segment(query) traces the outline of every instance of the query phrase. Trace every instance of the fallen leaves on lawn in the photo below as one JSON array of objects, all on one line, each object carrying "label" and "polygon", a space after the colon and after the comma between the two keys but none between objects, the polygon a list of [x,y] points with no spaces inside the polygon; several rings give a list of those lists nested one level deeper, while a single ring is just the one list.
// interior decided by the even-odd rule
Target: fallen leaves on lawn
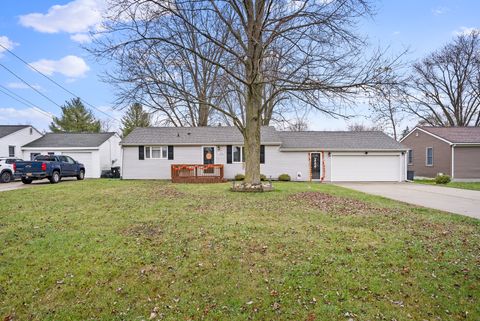
[{"label": "fallen leaves on lawn", "polygon": [[368,214],[374,212],[388,212],[390,209],[376,207],[368,203],[355,199],[343,197],[339,197],[325,193],[308,191],[294,194],[289,197],[289,200],[307,205],[311,207],[317,208],[325,212],[332,214],[352,215],[359,214]]}]

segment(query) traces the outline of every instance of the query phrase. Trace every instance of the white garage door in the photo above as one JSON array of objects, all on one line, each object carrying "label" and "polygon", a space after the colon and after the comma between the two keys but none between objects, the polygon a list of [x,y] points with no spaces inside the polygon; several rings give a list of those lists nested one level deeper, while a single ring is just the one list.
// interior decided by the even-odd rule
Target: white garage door
[{"label": "white garage door", "polygon": [[92,153],[90,152],[62,152],[62,155],[66,155],[71,157],[78,162],[84,164],[85,168],[85,177],[90,178],[91,178],[95,177],[94,172],[93,164],[92,159]]},{"label": "white garage door", "polygon": [[397,155],[388,156],[382,155],[332,155],[331,173],[332,181],[400,181],[400,157]]}]

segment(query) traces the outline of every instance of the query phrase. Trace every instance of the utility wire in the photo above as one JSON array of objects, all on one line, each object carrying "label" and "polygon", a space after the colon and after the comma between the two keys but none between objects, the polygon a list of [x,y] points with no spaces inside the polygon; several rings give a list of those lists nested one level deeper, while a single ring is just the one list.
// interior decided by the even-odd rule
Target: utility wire
[{"label": "utility wire", "polygon": [[3,89],[0,88],[0,92],[21,103],[29,107],[32,107],[33,110],[38,112],[49,117],[50,118],[52,118],[52,114],[51,114],[45,110],[35,105],[26,99],[16,94],[4,87],[5,86],[0,85]]},{"label": "utility wire", "polygon": [[43,97],[51,102],[60,108],[62,108],[62,106],[58,104],[53,100],[46,95],[41,92],[36,88],[30,84],[21,77],[17,75],[17,74],[1,63],[0,64],[1,68],[2,67],[14,76],[21,81],[26,85],[32,89]]},{"label": "utility wire", "polygon": [[[77,95],[53,79],[36,68],[19,56],[5,46],[1,44],[0,43],[0,47],[1,47],[12,55],[19,60],[38,73],[68,93],[74,97],[79,97],[79,95]],[[120,122],[119,120],[98,108],[84,100],[80,98],[84,103],[94,109],[112,119],[118,122]]]}]

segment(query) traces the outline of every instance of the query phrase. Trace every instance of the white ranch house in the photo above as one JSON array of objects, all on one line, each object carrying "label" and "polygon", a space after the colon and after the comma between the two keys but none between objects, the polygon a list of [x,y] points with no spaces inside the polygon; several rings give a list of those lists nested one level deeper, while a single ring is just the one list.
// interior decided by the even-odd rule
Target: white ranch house
[{"label": "white ranch house", "polygon": [[[406,180],[406,154],[407,148],[381,132],[312,131],[296,132],[277,131],[272,127],[261,127],[261,173],[276,180],[280,174],[289,174],[293,181],[377,181],[400,182]],[[171,179],[171,166],[177,164],[222,164],[224,168],[224,178],[233,179],[236,174],[244,173],[244,160],[242,152],[243,137],[236,127],[182,127],[150,127],[148,128],[137,128],[121,141],[122,149],[122,178],[127,179]]]}]

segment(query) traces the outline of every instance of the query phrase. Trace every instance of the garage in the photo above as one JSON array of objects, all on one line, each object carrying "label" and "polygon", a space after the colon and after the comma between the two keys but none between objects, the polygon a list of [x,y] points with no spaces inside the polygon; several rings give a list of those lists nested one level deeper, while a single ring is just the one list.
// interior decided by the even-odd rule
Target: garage
[{"label": "garage", "polygon": [[63,152],[60,154],[72,157],[74,160],[85,165],[85,177],[87,178],[91,178],[98,177],[98,170],[93,164],[93,152]]},{"label": "garage", "polygon": [[120,137],[115,133],[48,133],[40,138],[26,145],[22,146],[22,150],[24,159],[31,159],[32,156],[39,155],[62,155],[69,156],[78,162],[84,164],[85,168],[85,178],[100,178],[102,170],[110,170],[112,166],[121,166]]},{"label": "garage", "polygon": [[401,174],[402,168],[401,157],[399,154],[389,155],[380,155],[364,153],[360,154],[332,154],[331,159],[331,181],[388,181],[392,182],[397,181],[401,181]]}]

